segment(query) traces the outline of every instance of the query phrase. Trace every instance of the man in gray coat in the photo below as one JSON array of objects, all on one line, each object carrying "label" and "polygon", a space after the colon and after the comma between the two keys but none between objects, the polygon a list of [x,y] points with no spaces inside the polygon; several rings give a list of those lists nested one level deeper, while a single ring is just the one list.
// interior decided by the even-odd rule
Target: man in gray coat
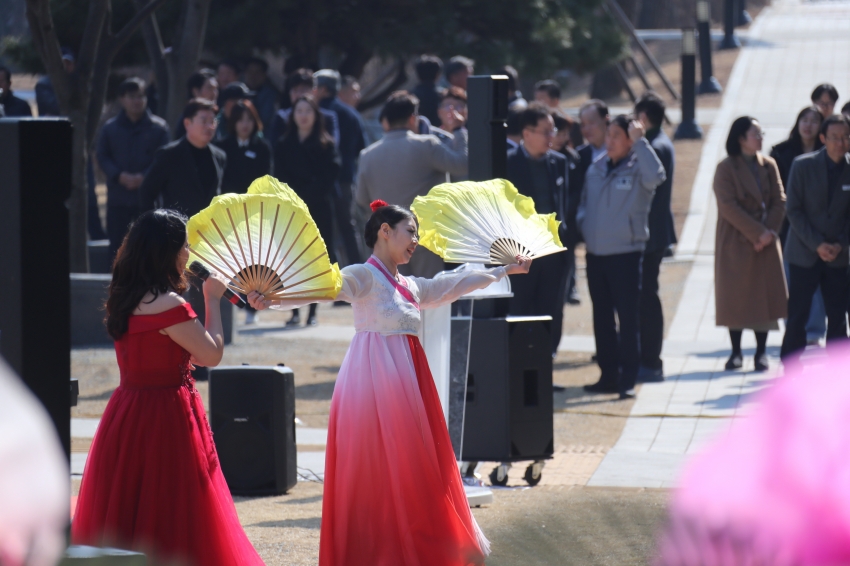
[{"label": "man in gray coat", "polygon": [[[587,278],[593,309],[594,332],[601,377],[597,383],[584,386],[585,390],[595,393],[619,393],[621,399],[632,398],[639,365],[639,301],[641,282],[641,262],[643,251],[649,238],[648,217],[655,189],[666,179],[665,169],[646,138],[643,124],[620,114],[611,120],[606,133],[607,154],[600,157],[588,168],[577,214],[577,223],[586,243]],[[615,322],[615,312],[619,321],[619,334]]]},{"label": "man in gray coat", "polygon": [[[416,196],[425,195],[434,186],[447,182],[447,175],[467,175],[468,169],[466,138],[462,136],[453,137],[451,147],[445,145],[434,135],[422,135],[416,133],[419,121],[418,110],[418,99],[404,90],[392,94],[381,112],[381,121],[386,131],[384,137],[361,152],[356,185],[356,203],[367,210],[372,200],[381,199],[391,204],[409,207]],[[430,278],[444,268],[440,257],[419,245],[407,266],[399,266],[403,274]]]},{"label": "man in gray coat", "polygon": [[785,258],[789,265],[789,285],[788,318],[781,350],[783,360],[806,348],[806,323],[809,317],[812,298],[819,284],[822,291],[828,320],[827,342],[847,338],[845,315],[850,287],[847,271],[848,263],[848,240],[850,236],[850,130],[850,122],[844,115],[833,115],[826,119],[821,126],[820,139],[825,146],[819,151],[802,155],[795,159],[790,170],[787,191],[787,217],[791,226],[784,249]]}]

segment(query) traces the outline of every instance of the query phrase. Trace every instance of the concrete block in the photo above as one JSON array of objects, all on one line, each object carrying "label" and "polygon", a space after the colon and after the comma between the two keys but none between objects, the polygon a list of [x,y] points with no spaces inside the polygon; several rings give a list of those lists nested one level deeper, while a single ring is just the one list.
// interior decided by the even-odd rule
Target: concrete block
[{"label": "concrete block", "polygon": [[108,287],[111,280],[111,275],[105,274],[86,274],[72,273],[70,277],[71,281],[71,345],[76,347],[81,346],[100,346],[112,344],[113,341],[106,331],[103,320],[105,316],[105,303],[108,296]]},{"label": "concrete block", "polygon": [[111,274],[111,264],[109,254],[109,240],[93,240],[88,242],[89,269],[91,273],[102,274]]}]

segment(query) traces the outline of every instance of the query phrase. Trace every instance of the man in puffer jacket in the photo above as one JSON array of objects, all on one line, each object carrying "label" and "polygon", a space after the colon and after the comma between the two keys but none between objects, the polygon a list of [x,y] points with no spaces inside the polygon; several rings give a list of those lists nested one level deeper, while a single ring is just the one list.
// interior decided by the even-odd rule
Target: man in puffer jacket
[{"label": "man in puffer jacket", "polygon": [[[611,119],[606,136],[607,154],[597,159],[587,171],[577,215],[577,224],[585,239],[588,284],[593,307],[594,332],[601,377],[597,383],[584,386],[585,390],[595,393],[619,393],[621,399],[633,398],[635,382],[639,366],[639,304],[642,254],[649,236],[648,217],[655,189],[666,177],[664,168],[644,134],[644,127],[637,121],[621,115]],[[615,311],[619,320],[619,334],[615,322]]]}]

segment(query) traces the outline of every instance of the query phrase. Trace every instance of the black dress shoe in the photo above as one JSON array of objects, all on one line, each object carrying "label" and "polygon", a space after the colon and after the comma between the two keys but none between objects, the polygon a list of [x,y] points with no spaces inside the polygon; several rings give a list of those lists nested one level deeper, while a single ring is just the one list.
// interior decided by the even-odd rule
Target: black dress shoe
[{"label": "black dress shoe", "polygon": [[601,380],[593,384],[585,385],[584,384],[583,389],[590,393],[618,393],[620,388],[615,384],[611,384],[604,382]]},{"label": "black dress shoe", "polygon": [[644,366],[640,366],[637,376],[636,381],[645,383],[656,382],[664,382],[663,368],[653,369]]},{"label": "black dress shoe", "polygon": [[309,315],[306,321],[306,325],[309,326],[316,326],[318,323],[317,319],[315,315]]},{"label": "black dress shoe", "polygon": [[763,372],[767,370],[769,366],[768,361],[766,354],[755,355],[754,359],[755,371],[758,372]]},{"label": "black dress shoe", "polygon": [[733,352],[730,356],[725,365],[725,370],[735,370],[741,368],[743,363],[742,354],[737,352]]},{"label": "black dress shoe", "polygon": [[630,389],[625,391],[621,391],[619,394],[619,400],[625,400],[632,399],[636,398],[636,393],[634,389]]},{"label": "black dress shoe", "polygon": [[578,293],[574,293],[567,296],[566,301],[567,304],[574,305],[580,305],[581,303],[580,297]]},{"label": "black dress shoe", "polygon": [[293,314],[291,318],[287,321],[286,326],[295,326],[299,325],[301,321],[300,316],[300,315],[296,313],[297,314]]}]

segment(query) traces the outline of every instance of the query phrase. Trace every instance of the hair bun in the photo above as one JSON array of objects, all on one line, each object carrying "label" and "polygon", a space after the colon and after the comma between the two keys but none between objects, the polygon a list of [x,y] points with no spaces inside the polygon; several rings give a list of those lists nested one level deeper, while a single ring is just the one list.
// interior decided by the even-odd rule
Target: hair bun
[{"label": "hair bun", "polygon": [[383,200],[377,199],[379,200],[374,200],[370,205],[371,210],[374,212],[378,209],[382,207],[388,206],[388,203]]}]

